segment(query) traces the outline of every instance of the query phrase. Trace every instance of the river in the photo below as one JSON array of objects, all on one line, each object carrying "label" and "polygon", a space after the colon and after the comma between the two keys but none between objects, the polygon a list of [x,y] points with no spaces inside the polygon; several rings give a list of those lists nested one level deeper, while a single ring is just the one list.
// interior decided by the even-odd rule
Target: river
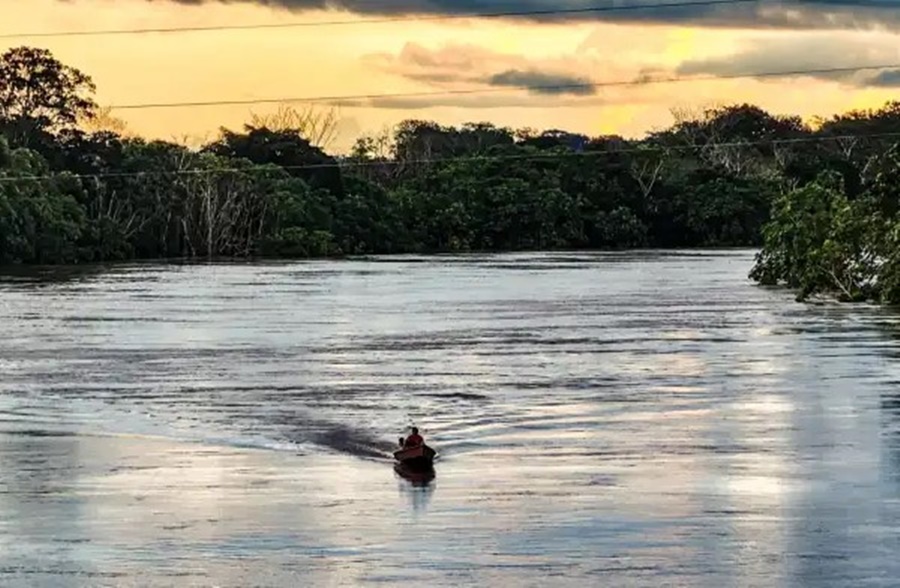
[{"label": "river", "polygon": [[[746,278],[754,256],[748,251],[654,252],[597,254],[523,254],[269,263],[174,265],[147,264],[17,273],[0,280],[0,585],[9,586],[890,586],[900,578],[900,327],[897,314],[871,306],[796,303],[789,292],[756,287]],[[440,454],[433,481],[411,481],[394,473],[388,453],[409,424],[416,424]]]}]

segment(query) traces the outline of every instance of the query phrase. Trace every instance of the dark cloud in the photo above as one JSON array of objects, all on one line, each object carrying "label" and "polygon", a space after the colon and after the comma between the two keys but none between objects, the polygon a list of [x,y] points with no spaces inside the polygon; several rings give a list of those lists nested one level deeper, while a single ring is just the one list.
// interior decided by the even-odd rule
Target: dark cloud
[{"label": "dark cloud", "polygon": [[[545,0],[368,0],[217,0],[229,2],[240,2],[282,7],[294,10],[334,9],[372,15],[453,15],[536,11],[543,14],[552,9],[565,10],[577,10],[593,6],[642,7],[648,8],[562,15],[537,14],[530,18],[542,20],[602,20],[622,22],[646,22],[707,25],[712,26],[739,26],[751,28],[851,29],[897,28],[900,23],[900,0],[815,0],[787,1],[761,0],[757,2],[722,5],[695,5],[703,0],[620,0],[614,4],[606,1],[558,0],[550,6]],[[653,8],[655,4],[674,2],[689,5],[682,7]],[[204,0],[174,0],[187,4],[198,4]]]},{"label": "dark cloud", "polygon": [[882,87],[900,87],[900,69],[884,70],[867,80],[867,85]]},{"label": "dark cloud", "polygon": [[494,86],[511,87],[525,89],[532,93],[542,95],[562,95],[566,94],[580,96],[592,95],[596,92],[594,87],[590,86],[591,81],[585,78],[563,74],[543,72],[535,70],[521,70],[511,69],[489,76],[485,81],[489,84]]},{"label": "dark cloud", "polygon": [[365,65],[441,88],[448,86],[459,88],[486,86],[500,88],[514,88],[528,91],[533,96],[559,96],[582,97],[594,95],[596,91],[588,78],[577,74],[581,71],[593,71],[596,67],[596,63],[581,60],[576,56],[568,55],[545,59],[533,59],[522,55],[499,52],[480,46],[464,44],[452,44],[433,49],[414,43],[408,43],[396,54],[380,53],[363,57]]},{"label": "dark cloud", "polygon": [[[900,86],[900,69],[885,71],[863,68],[870,66],[900,64],[900,48],[882,38],[835,40],[823,32],[794,38],[760,40],[749,45],[738,53],[708,59],[692,60],[681,63],[675,72],[681,75],[738,76],[779,72],[807,72],[798,75],[826,80],[839,81],[852,85],[862,87],[870,85],[883,86]],[[848,71],[825,71],[840,68]]]}]

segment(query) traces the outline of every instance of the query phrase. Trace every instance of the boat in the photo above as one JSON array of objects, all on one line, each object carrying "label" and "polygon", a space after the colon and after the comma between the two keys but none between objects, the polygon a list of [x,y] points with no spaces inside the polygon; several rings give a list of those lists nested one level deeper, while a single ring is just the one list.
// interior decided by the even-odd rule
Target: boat
[{"label": "boat", "polygon": [[409,482],[413,487],[427,487],[435,479],[436,474],[433,468],[420,469],[410,468],[399,462],[394,464],[394,471],[402,478]]},{"label": "boat", "polygon": [[434,449],[424,444],[416,446],[403,448],[394,452],[394,456],[397,462],[409,470],[429,470],[433,468],[433,464],[436,453]]}]

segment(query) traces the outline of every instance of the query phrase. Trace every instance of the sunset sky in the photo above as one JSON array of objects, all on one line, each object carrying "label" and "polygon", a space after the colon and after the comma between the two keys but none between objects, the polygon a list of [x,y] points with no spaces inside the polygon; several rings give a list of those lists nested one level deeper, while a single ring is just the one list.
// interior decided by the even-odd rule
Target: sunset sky
[{"label": "sunset sky", "polygon": [[[551,19],[495,18],[414,19],[416,14],[433,16],[515,11],[565,9],[634,4],[633,0],[403,0],[175,2],[131,0],[0,0],[0,50],[23,44],[48,48],[61,60],[92,75],[98,87],[97,102],[112,105],[331,96],[319,105],[340,107],[340,134],[333,148],[344,151],[359,134],[374,132],[406,118],[431,119],[447,125],[480,120],[513,127],[558,128],[590,134],[617,133],[632,137],[672,123],[672,107],[696,107],[740,101],[755,103],[777,113],[796,113],[807,117],[880,104],[899,95],[900,83],[900,0],[823,0],[794,3],[751,2],[568,15]],[[276,105],[118,109],[132,131],[155,137],[212,138],[221,125],[238,128],[253,112],[272,112]],[[658,77],[712,76],[873,65],[898,66],[847,74],[823,74],[774,79],[740,79],[534,91],[522,86],[622,82]],[[356,20],[369,22],[289,28],[92,36],[12,37],[24,33],[306,22],[315,23]],[[488,92],[415,97],[341,100],[335,97],[471,89]],[[672,4],[674,0],[640,0],[646,4]]]}]

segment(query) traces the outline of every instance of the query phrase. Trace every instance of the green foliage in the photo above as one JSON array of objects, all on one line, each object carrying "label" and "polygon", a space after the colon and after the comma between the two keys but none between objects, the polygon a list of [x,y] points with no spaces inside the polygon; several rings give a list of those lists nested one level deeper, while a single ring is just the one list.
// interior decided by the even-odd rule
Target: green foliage
[{"label": "green foliage", "polygon": [[223,129],[219,140],[205,146],[204,151],[228,158],[245,159],[259,165],[271,164],[281,167],[291,175],[303,179],[313,187],[326,189],[340,196],[343,189],[340,172],[336,160],[311,144],[303,137],[301,129],[287,130],[273,130],[246,125],[244,133],[236,133],[227,129]]},{"label": "green foliage", "polygon": [[320,190],[313,190],[303,181],[283,176],[264,190],[267,215],[263,222],[264,229],[259,236],[259,254],[266,256],[285,257],[310,257],[334,255],[338,252],[331,229],[331,220],[330,193]]},{"label": "green foliage", "polygon": [[12,154],[7,140],[4,136],[0,135],[0,169],[8,167],[11,165],[11,158]]},{"label": "green foliage", "polygon": [[846,301],[864,300],[877,295],[880,255],[885,226],[883,218],[869,199],[849,200],[843,192],[841,183],[831,174],[811,184],[784,194],[773,203],[772,219],[764,228],[764,246],[751,273],[751,278],[768,285],[783,283],[798,290],[799,300],[818,293],[833,294]]},{"label": "green foliage", "polygon": [[881,251],[883,256],[878,275],[878,295],[881,302],[894,305],[900,304],[900,221],[895,220],[885,228]]},{"label": "green foliage", "polygon": [[44,161],[38,154],[22,149],[10,152],[5,158],[5,165],[0,166],[0,264],[19,263],[69,263],[79,261],[80,256],[77,244],[85,227],[85,220],[83,211],[74,198],[64,192],[65,178],[50,178],[41,182],[16,180],[20,178],[45,175],[48,170]]},{"label": "green foliage", "polygon": [[348,255],[401,252],[410,250],[410,244],[404,238],[406,232],[401,225],[397,200],[385,189],[369,181],[354,175],[344,176],[345,192],[344,197],[335,201],[334,206],[333,219],[337,250]]},{"label": "green foliage", "polygon": [[694,174],[676,199],[677,213],[680,223],[684,228],[687,242],[704,246],[741,245],[758,245],[761,230],[768,217],[770,203],[778,192],[778,186],[772,182],[759,179],[751,182],[744,178],[713,174]]},{"label": "green foliage", "polygon": [[591,240],[600,246],[607,247],[620,247],[629,248],[646,246],[648,242],[648,228],[637,216],[633,210],[623,206],[619,206],[610,211],[598,211],[594,217],[590,219],[592,235]]},{"label": "green foliage", "polygon": [[[845,301],[873,300],[893,304],[900,302],[900,148],[895,145],[882,154],[871,156],[859,176],[861,183],[854,189],[848,191],[835,173],[824,174],[816,181],[781,196],[774,202],[771,221],[764,228],[764,246],[751,273],[752,278],[764,284],[784,284],[797,290],[799,300],[815,294],[829,294]],[[864,124],[863,117],[857,113],[839,124]],[[872,116],[886,117],[885,112],[881,111]]]},{"label": "green foliage", "polygon": [[261,243],[260,254],[264,256],[270,256],[282,258],[293,258],[322,257],[334,254],[333,235],[327,231],[310,231],[301,227],[288,227],[275,230],[271,235],[264,238]]}]

